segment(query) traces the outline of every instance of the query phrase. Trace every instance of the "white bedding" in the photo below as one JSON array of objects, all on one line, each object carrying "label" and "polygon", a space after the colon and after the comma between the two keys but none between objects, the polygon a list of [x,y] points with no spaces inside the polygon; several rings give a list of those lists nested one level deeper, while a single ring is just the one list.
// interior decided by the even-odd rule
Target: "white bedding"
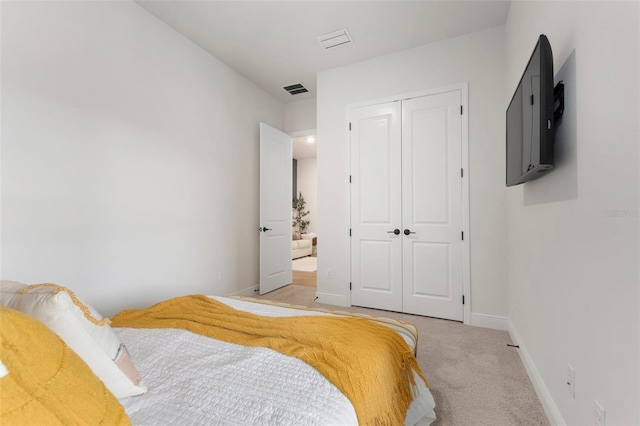
[{"label": "white bedding", "polygon": [[[183,330],[114,328],[119,337],[126,345],[148,389],[147,394],[120,400],[134,425],[154,425],[161,424],[184,425],[357,425],[357,416],[349,400],[314,368],[299,360],[265,348],[253,348],[219,341]],[[324,312],[305,311],[249,302],[242,300],[214,297],[216,299],[237,309],[269,316],[332,315]],[[407,413],[406,424],[430,424],[435,418],[433,397],[420,379],[419,390]]]}]

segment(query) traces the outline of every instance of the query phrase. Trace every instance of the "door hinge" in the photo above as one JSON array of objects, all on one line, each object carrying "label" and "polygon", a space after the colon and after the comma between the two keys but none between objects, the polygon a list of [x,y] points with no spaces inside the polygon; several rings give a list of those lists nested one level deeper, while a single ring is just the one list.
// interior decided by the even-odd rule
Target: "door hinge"
[{"label": "door hinge", "polygon": [[464,240],[464,231],[461,231],[461,240]]},{"label": "door hinge", "polygon": [[349,123],[349,131],[353,130],[352,129],[352,125],[350,121]]},{"label": "door hinge", "polygon": [[463,170],[465,169],[461,168],[461,178],[465,176],[464,175]]},{"label": "door hinge", "polygon": [[531,98],[531,105],[534,105],[534,96],[532,93]]},{"label": "door hinge", "polygon": [[463,105],[460,105],[460,115],[463,115]]},{"label": "door hinge", "polygon": [[466,296],[462,295],[462,303],[464,306],[465,302],[465,297]]},{"label": "door hinge", "polygon": [[351,238],[352,234],[352,230],[350,227],[349,231],[349,235]]},{"label": "door hinge", "polygon": [[352,289],[352,284],[350,281],[350,292]]},{"label": "door hinge", "polygon": [[349,179],[349,183],[352,183],[352,177],[350,174]]}]

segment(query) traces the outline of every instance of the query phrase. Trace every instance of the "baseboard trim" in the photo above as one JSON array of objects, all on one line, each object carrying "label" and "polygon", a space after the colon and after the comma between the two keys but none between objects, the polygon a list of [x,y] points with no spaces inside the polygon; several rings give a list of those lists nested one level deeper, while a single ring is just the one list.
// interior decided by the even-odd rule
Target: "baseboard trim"
[{"label": "baseboard trim", "polygon": [[328,304],[338,306],[346,307],[350,306],[349,301],[347,295],[336,294],[324,293],[317,292],[316,294],[317,298],[316,302],[324,304]]},{"label": "baseboard trim", "polygon": [[495,316],[491,315],[476,313],[471,313],[471,325],[481,327],[502,330],[509,330],[509,323],[506,317]]},{"label": "baseboard trim", "polygon": [[508,330],[514,343],[519,346],[518,352],[525,368],[532,383],[549,421],[552,426],[561,425],[566,425],[560,411],[552,397],[531,357],[521,339],[513,323],[509,319],[508,324]]},{"label": "baseboard trim", "polygon": [[260,286],[257,285],[249,287],[227,295],[230,297],[233,296],[254,297],[258,295],[259,295],[259,287]]}]

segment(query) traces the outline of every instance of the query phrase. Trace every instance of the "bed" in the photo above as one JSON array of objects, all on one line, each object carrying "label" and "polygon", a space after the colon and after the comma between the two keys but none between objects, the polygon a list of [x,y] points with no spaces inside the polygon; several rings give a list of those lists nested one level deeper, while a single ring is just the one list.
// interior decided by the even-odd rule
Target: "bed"
[{"label": "bed", "polygon": [[[210,337],[197,331],[159,325],[140,327],[134,320],[148,314],[146,310],[125,312],[113,318],[110,329],[118,341],[118,353],[124,348],[127,356],[135,366],[136,384],[116,399],[131,424],[210,425],[303,425],[414,424],[427,425],[435,420],[433,398],[419,370],[410,370],[411,400],[400,421],[365,416],[369,410],[390,411],[397,407],[393,392],[385,392],[382,385],[386,373],[381,366],[384,362],[375,360],[366,365],[370,374],[340,371],[336,373],[350,382],[346,385],[335,377],[327,365],[313,366],[297,355],[297,345],[293,354],[257,345],[238,344]],[[410,351],[415,351],[417,332],[412,325],[391,319],[286,305],[251,298],[200,296],[185,296],[187,302],[212,303],[235,315],[249,317],[266,325],[265,329],[271,333],[272,324],[283,320],[290,324],[324,324],[329,320],[349,329],[352,323],[335,321],[360,321],[377,333],[383,328]],[[99,314],[89,307],[75,312],[76,316],[99,318]],[[341,357],[329,343],[321,352]],[[86,305],[69,296],[73,310]],[[181,309],[187,311],[188,321],[192,321],[194,308]],[[366,403],[370,395],[378,397],[376,405]],[[354,398],[351,387],[358,389],[360,397]],[[319,331],[313,335],[314,341],[323,339]],[[63,296],[74,293],[67,290],[60,292]],[[8,305],[5,293],[1,304]],[[46,286],[40,293],[47,294]],[[350,364],[343,370],[351,370]]]}]

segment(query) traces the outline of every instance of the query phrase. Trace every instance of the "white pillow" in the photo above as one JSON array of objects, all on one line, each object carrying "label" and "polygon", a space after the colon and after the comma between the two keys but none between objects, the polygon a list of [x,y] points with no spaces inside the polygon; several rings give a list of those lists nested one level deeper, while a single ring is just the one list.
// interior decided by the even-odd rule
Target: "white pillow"
[{"label": "white pillow", "polygon": [[143,385],[126,349],[110,327],[108,318],[104,318],[90,306],[83,303],[69,289],[53,284],[41,284],[29,286],[13,282],[1,281],[0,286],[0,303],[9,308],[21,311],[39,320],[57,334],[75,353],[77,353],[118,399],[138,395],[146,392],[147,388]]},{"label": "white pillow", "polygon": [[2,378],[6,376],[9,373],[5,366],[0,359],[0,378]]},{"label": "white pillow", "polygon": [[28,286],[25,284],[13,281],[2,280],[1,282],[0,280],[0,300],[2,300],[2,293],[15,293],[24,288]]}]

